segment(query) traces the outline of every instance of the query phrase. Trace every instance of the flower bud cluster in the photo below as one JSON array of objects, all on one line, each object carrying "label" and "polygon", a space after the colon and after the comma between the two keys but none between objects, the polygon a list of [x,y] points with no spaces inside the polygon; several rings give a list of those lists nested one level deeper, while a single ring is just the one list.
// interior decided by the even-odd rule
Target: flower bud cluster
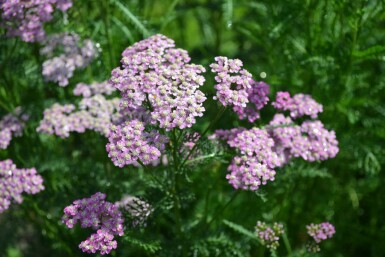
[{"label": "flower bud cluster", "polygon": [[44,190],[43,181],[42,177],[37,174],[36,168],[26,169],[18,169],[12,160],[8,160],[0,161],[0,213],[1,213],[8,209],[12,201],[20,204],[23,200],[22,193],[35,194],[43,190]]},{"label": "flower bud cluster", "polygon": [[282,224],[278,223],[274,223],[273,226],[269,226],[264,222],[258,221],[255,228],[255,232],[258,237],[263,245],[265,245],[271,250],[276,250],[279,245],[279,237],[284,234],[284,229]]},{"label": "flower bud cluster", "polygon": [[306,226],[307,229],[307,233],[314,239],[314,242],[310,243],[307,247],[308,251],[312,252],[316,252],[320,251],[319,243],[329,238],[332,238],[335,233],[335,228],[331,223],[327,222],[322,222],[324,223],[316,224],[311,224]]},{"label": "flower bud cluster", "polygon": [[132,196],[126,195],[120,201],[115,203],[123,213],[128,215],[130,220],[133,227],[144,226],[146,226],[146,222],[148,218],[152,213],[153,209],[150,205],[150,204],[136,197]]},{"label": "flower bud cluster", "polygon": [[226,141],[230,146],[236,149],[239,155],[234,157],[228,168],[229,173],[226,177],[231,185],[236,189],[253,190],[257,190],[261,185],[265,185],[269,181],[273,181],[276,173],[274,168],[281,165],[281,161],[278,155],[273,151],[274,141],[271,139],[266,131],[258,128],[255,128],[238,133],[233,139]]},{"label": "flower bud cluster", "polygon": [[313,223],[307,226],[306,225],[307,231],[307,233],[314,239],[316,243],[320,243],[322,241],[327,239],[328,238],[332,238],[332,237],[335,233],[335,228],[331,223],[327,222],[322,222],[324,223],[317,224],[313,224]]},{"label": "flower bud cluster", "polygon": [[12,139],[12,137],[17,136],[21,136],[22,134],[22,130],[24,129],[25,123],[28,119],[27,115],[21,113],[21,109],[22,108],[18,107],[13,112],[6,115],[0,120],[0,149],[6,149],[9,145]]},{"label": "flower bud cluster", "polygon": [[167,137],[158,133],[157,131],[153,130],[146,132],[144,123],[138,120],[132,120],[120,125],[113,125],[109,134],[109,142],[106,147],[108,155],[116,166],[121,167],[138,162],[140,162],[146,165],[151,163],[159,159],[161,155],[161,151],[165,150],[165,145],[168,141]]},{"label": "flower bud cluster", "polygon": [[68,10],[72,5],[72,0],[27,0],[29,1],[21,0],[0,0],[0,5],[2,21],[1,26],[7,30],[7,35],[11,37],[19,37],[26,42],[35,42],[45,40],[44,22],[49,22],[53,18],[52,14],[55,8],[59,9],[64,12]]},{"label": "flower bud cluster", "polygon": [[118,89],[121,93],[122,98],[121,103],[122,109],[127,108],[136,109],[145,107],[150,113],[150,123],[166,129],[167,131],[176,128],[184,129],[192,126],[196,121],[196,117],[202,116],[205,110],[202,104],[206,99],[203,93],[198,89],[205,81],[204,77],[199,75],[206,70],[200,65],[191,64],[189,54],[184,50],[175,48],[174,41],[162,35],[154,35],[127,48],[122,55],[122,68],[117,68],[112,71],[112,76],[110,80],[111,85]]},{"label": "flower bud cluster", "polygon": [[251,84],[250,84],[252,76],[248,71],[242,68],[243,64],[241,60],[237,59],[229,59],[225,57],[220,56],[215,58],[216,63],[212,63],[210,66],[213,73],[216,73],[215,79],[217,83],[215,86],[216,91],[216,95],[214,99],[219,101],[223,106],[232,106],[240,108],[245,108],[247,103],[249,102],[248,96],[248,92],[251,88]]},{"label": "flower bud cluster", "polygon": [[[42,74],[47,81],[51,81],[59,84],[59,86],[67,86],[69,82],[69,78],[73,76],[74,71],[78,68],[85,68],[97,55],[97,49],[94,43],[90,40],[85,40],[81,43],[80,37],[74,33],[62,33],[49,36],[44,42],[44,46],[41,50],[41,54],[51,59],[44,61]],[[62,53],[55,57],[55,53],[61,49]]]},{"label": "flower bud cluster", "polygon": [[123,236],[124,232],[124,228],[123,226],[124,220],[120,211],[119,210],[117,205],[106,201],[106,195],[99,192],[89,198],[85,198],[74,201],[72,205],[67,206],[64,210],[64,216],[62,217],[62,221],[67,227],[71,229],[79,222],[82,228],[91,228],[96,231],[86,240],[80,243],[79,247],[83,252],[90,253],[95,253],[100,250],[100,254],[109,254],[111,250],[117,248],[117,243],[114,239],[115,235]]},{"label": "flower bud cluster", "polygon": [[111,94],[111,89],[103,89],[102,85],[108,88],[108,84],[102,82],[93,87],[82,84],[82,90],[75,89],[76,92],[83,95],[84,92],[90,92],[90,94],[87,93],[85,98],[80,101],[77,109],[74,104],[63,105],[55,104],[44,111],[44,117],[37,129],[38,132],[49,134],[54,134],[63,138],[69,137],[71,131],[72,132],[84,133],[87,130],[93,130],[107,137],[110,131],[110,125],[123,122],[125,118],[119,111],[119,98],[106,99],[101,93]]},{"label": "flower bud cluster", "polygon": [[288,92],[278,92],[276,96],[276,101],[271,104],[278,110],[286,111],[290,111],[290,116],[293,118],[299,118],[305,116],[309,116],[314,119],[318,117],[318,113],[323,112],[323,106],[312,99],[310,95],[302,94],[296,94],[292,98]]}]

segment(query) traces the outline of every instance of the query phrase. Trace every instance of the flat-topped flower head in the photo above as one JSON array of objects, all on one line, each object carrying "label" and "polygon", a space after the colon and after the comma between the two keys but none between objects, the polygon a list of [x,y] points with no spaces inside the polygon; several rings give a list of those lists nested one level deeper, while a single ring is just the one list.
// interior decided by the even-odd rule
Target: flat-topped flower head
[{"label": "flat-topped flower head", "polygon": [[108,254],[113,249],[117,249],[117,243],[114,239],[114,235],[123,236],[124,232],[124,228],[123,226],[124,220],[121,213],[116,205],[106,201],[106,195],[99,192],[89,198],[85,198],[74,201],[72,205],[67,206],[64,210],[64,216],[62,217],[62,221],[67,227],[71,229],[79,222],[82,228],[91,228],[96,231],[86,240],[80,243],[79,247],[83,252],[90,253],[95,253],[99,251],[102,254]]},{"label": "flat-topped flower head", "polygon": [[216,73],[215,79],[217,83],[214,87],[215,87],[216,91],[216,95],[214,99],[219,101],[223,106],[234,106],[240,108],[245,108],[247,103],[249,102],[248,95],[248,90],[251,89],[251,84],[250,84],[252,76],[248,71],[242,68],[243,64],[241,60],[237,59],[229,59],[226,57],[219,56],[214,58],[216,62],[210,65],[212,73]]},{"label": "flat-topped flower head", "polygon": [[174,41],[162,35],[155,35],[133,45],[125,50],[122,55],[122,68],[117,68],[112,71],[112,76],[110,80],[110,84],[121,92],[122,99],[121,104],[122,109],[129,108],[134,110],[145,107],[150,112],[150,118],[149,123],[170,130],[174,128],[178,128],[182,129],[190,127],[196,122],[196,117],[202,116],[205,110],[202,104],[207,99],[199,89],[203,84],[205,80],[201,73],[206,72],[202,65],[191,64],[187,51],[174,48]]},{"label": "flat-topped flower head", "polygon": [[7,159],[9,160],[0,161],[0,213],[1,213],[8,209],[11,203],[14,202],[20,204],[23,200],[22,193],[30,194],[36,194],[44,189],[42,176],[38,175],[35,168],[27,169],[18,169],[11,159]]},{"label": "flat-topped flower head", "polygon": [[257,190],[261,185],[265,185],[269,181],[274,181],[276,172],[275,172],[274,168],[282,165],[281,160],[277,154],[273,151],[274,145],[273,139],[271,139],[266,131],[258,128],[253,128],[253,129],[240,132],[233,138],[227,141],[230,146],[236,149],[239,155],[234,157],[228,169],[230,172],[226,177],[231,185],[236,189],[253,190]]},{"label": "flat-topped flower head", "polygon": [[151,163],[159,159],[161,155],[161,151],[165,150],[165,145],[168,141],[167,137],[153,130],[146,132],[144,123],[138,120],[133,120],[117,126],[113,125],[108,138],[109,142],[106,147],[108,155],[116,166],[121,167],[139,162],[139,161],[146,165]]},{"label": "flat-topped flower head", "polygon": [[255,228],[255,232],[257,236],[258,236],[262,244],[264,245],[271,250],[276,250],[279,245],[279,237],[283,235],[284,234],[284,230],[283,225],[279,223],[275,223],[271,226],[268,225],[264,222],[258,221]]},{"label": "flat-topped flower head", "polygon": [[276,114],[270,124],[271,127],[267,129],[275,142],[276,149],[275,149],[278,154],[283,155],[286,163],[291,158],[300,157],[307,161],[313,161],[326,160],[335,157],[339,150],[335,132],[326,130],[322,122],[317,120],[315,121],[306,121],[299,125],[295,124],[290,118],[280,114]]},{"label": "flat-topped flower head", "polygon": [[[83,95],[84,98],[80,101],[78,107],[72,104],[66,105],[55,104],[44,111],[44,117],[37,129],[38,132],[48,134],[54,134],[63,138],[68,137],[72,131],[73,132],[83,133],[87,130],[93,130],[107,137],[109,135],[111,124],[119,124],[125,121],[127,115],[122,115],[119,106],[119,98],[106,99],[105,94],[111,94],[114,89],[105,89],[109,86],[104,81],[100,83],[94,83],[89,86],[85,84],[78,84],[78,86],[75,90],[76,94]],[[143,116],[138,109],[135,113],[131,112],[132,116]]]},{"label": "flat-topped flower head", "polygon": [[29,1],[21,0],[1,0],[0,5],[2,21],[0,25],[7,30],[7,36],[12,37],[19,37],[26,42],[34,42],[41,41],[45,39],[44,23],[53,19],[53,13],[55,8],[59,9],[64,12],[68,10],[72,5],[72,0],[27,0]]},{"label": "flat-topped flower head", "polygon": [[299,118],[304,116],[308,116],[314,119],[318,117],[318,113],[323,113],[323,106],[315,101],[310,95],[302,94],[296,94],[292,98],[288,92],[277,92],[276,101],[271,104],[278,110],[286,111],[290,111],[290,116],[295,119],[295,118]]}]

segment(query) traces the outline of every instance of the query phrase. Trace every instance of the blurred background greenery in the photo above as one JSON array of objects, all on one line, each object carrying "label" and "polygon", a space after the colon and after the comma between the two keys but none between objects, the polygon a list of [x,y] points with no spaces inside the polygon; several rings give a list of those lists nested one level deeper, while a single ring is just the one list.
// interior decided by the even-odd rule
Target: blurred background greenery
[{"label": "blurred background greenery", "polygon": [[[55,102],[66,103],[78,101],[71,91],[78,82],[104,81],[109,78],[112,68],[119,66],[120,55],[126,47],[152,34],[161,33],[175,40],[177,46],[188,50],[194,62],[208,66],[215,56],[221,55],[241,59],[256,80],[263,80],[270,84],[272,92],[283,90],[293,93],[307,93],[324,105],[324,112],[320,117],[328,129],[335,129],[340,145],[340,152],[335,159],[319,163],[294,162],[278,172],[277,179],[257,192],[241,192],[230,208],[222,209],[235,192],[225,181],[226,164],[220,161],[205,163],[193,167],[182,189],[184,230],[189,241],[189,256],[268,256],[269,252],[221,220],[228,220],[252,231],[257,220],[280,221],[285,224],[292,250],[291,256],[305,256],[300,247],[305,243],[305,224],[327,220],[335,224],[337,232],[332,240],[322,245],[321,256],[383,256],[385,252],[385,195],[383,170],[385,149],[385,0],[291,0],[250,1],[246,0],[133,0],[129,1],[109,0],[74,1],[74,5],[66,14],[56,13],[55,21],[46,25],[47,34],[73,30],[84,38],[89,38],[100,45],[100,56],[86,70],[77,70],[69,86],[64,88],[43,81],[41,74],[42,59],[39,55],[39,45],[6,38],[2,29],[0,45],[0,117],[19,105],[23,106],[32,117],[22,137],[14,139],[8,149],[0,151],[0,159],[12,158],[19,167],[36,167],[45,179],[46,190],[38,195],[25,197],[25,202],[0,215],[0,256],[86,256],[76,246],[88,236],[82,229],[68,230],[60,222],[63,208],[76,199],[89,196],[97,191],[106,192],[110,201],[118,201],[123,193],[142,196],[158,208],[145,229],[129,232],[112,256],[179,256],[178,242],[167,214],[170,210],[167,197],[162,198],[161,190],[147,179],[143,171],[134,167],[121,170],[112,166],[105,151],[106,139],[96,133],[74,134],[68,139],[40,135],[35,132],[44,110]],[[194,225],[207,210],[205,203],[210,204],[211,217],[219,211],[221,218],[204,231],[196,231]],[[216,128],[229,128],[247,124],[239,121],[227,111]],[[199,120],[196,129],[204,128],[217,108],[211,100],[206,104],[207,116]],[[277,256],[289,256],[288,249],[282,241]],[[213,80],[209,79],[204,91],[209,94],[213,92]],[[269,117],[270,113],[263,113],[263,117]]]}]

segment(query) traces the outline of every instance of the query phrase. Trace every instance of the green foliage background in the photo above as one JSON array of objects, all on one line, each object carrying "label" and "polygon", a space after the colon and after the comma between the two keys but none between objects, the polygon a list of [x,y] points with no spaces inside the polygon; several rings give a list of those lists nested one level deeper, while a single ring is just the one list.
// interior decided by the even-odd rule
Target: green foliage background
[{"label": "green foliage background", "polygon": [[[23,106],[32,117],[22,137],[14,139],[8,149],[0,151],[0,159],[12,158],[19,167],[36,167],[45,180],[46,190],[34,196],[25,197],[25,202],[0,215],[0,256],[87,256],[78,249],[77,245],[89,235],[80,229],[69,230],[60,223],[63,208],[76,199],[89,196],[97,191],[106,192],[110,201],[118,201],[123,193],[143,196],[157,208],[145,229],[130,231],[118,244],[118,249],[111,256],[182,256],[180,245],[187,247],[189,256],[270,256],[248,230],[252,231],[257,220],[284,222],[290,246],[282,241],[276,256],[305,256],[303,246],[306,241],[305,224],[327,220],[335,224],[337,233],[333,239],[321,246],[321,256],[382,256],[385,252],[385,194],[384,185],[385,107],[385,1],[381,0],[291,0],[248,1],[244,0],[132,0],[128,1],[110,0],[74,1],[74,5],[66,15],[56,12],[54,22],[46,25],[47,34],[65,31],[73,31],[100,44],[100,57],[84,70],[78,70],[67,88],[44,82],[41,75],[40,45],[24,43],[17,39],[6,39],[2,29],[0,47],[0,117],[17,106]],[[35,131],[45,109],[55,102],[66,103],[78,101],[71,93],[76,83],[107,80],[113,67],[118,67],[121,52],[130,45],[155,33],[161,33],[175,40],[178,47],[188,50],[194,62],[207,66],[218,55],[241,59],[258,81],[261,72],[265,72],[273,93],[279,90],[310,94],[325,107],[320,118],[328,129],[335,129],[340,145],[340,152],[335,159],[319,163],[295,162],[278,171],[276,180],[257,192],[240,191],[229,207],[225,205],[236,193],[225,181],[227,161],[220,158],[190,166],[180,188],[182,203],[183,237],[176,235],[170,200],[163,190],[151,181],[145,171],[134,167],[119,169],[113,166],[105,151],[106,139],[96,133],[74,134],[64,140],[54,136],[39,135]],[[206,115],[198,121],[196,129],[203,130],[218,110],[213,101],[207,101]],[[248,125],[227,111],[216,127],[225,128]],[[214,92],[211,78],[204,89],[207,94]],[[263,112],[263,121],[268,120],[272,113]],[[215,218],[213,223],[201,223],[202,219],[209,220]],[[154,169],[156,176],[163,179],[163,174]]]}]

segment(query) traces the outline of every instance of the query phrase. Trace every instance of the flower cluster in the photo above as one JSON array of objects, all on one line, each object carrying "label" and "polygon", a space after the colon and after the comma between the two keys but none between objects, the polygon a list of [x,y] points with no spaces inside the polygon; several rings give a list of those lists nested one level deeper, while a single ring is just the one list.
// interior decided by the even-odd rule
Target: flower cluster
[{"label": "flower cluster", "polygon": [[278,223],[274,223],[273,226],[269,226],[265,223],[260,221],[258,221],[255,228],[255,232],[263,245],[265,245],[271,250],[276,250],[279,245],[279,237],[284,234],[284,230],[283,225]]},{"label": "flower cluster", "polygon": [[[209,138],[226,141],[231,146],[241,153],[241,156],[235,156],[227,169],[231,172],[226,177],[234,188],[239,189],[244,189],[255,190],[270,180],[274,180],[275,173],[274,168],[282,166],[292,158],[302,158],[307,161],[320,161],[335,157],[339,150],[335,132],[325,129],[323,123],[318,120],[307,120],[298,125],[291,119],[301,117],[305,115],[316,118],[318,113],[322,112],[322,106],[317,103],[307,95],[298,94],[291,98],[289,94],[285,92],[277,92],[277,101],[272,104],[276,109],[283,110],[290,110],[292,118],[286,117],[282,114],[276,114],[267,126],[260,129],[254,128],[250,130],[241,127],[228,130],[218,130]],[[251,94],[255,99],[251,102],[255,103],[256,108],[251,113],[248,118],[251,123],[259,114],[256,110],[262,109],[268,100],[268,85],[262,82],[258,84],[264,93],[256,93],[258,90]],[[241,109],[246,116],[248,107]],[[240,115],[240,118],[247,117]]]},{"label": "flower cluster", "polygon": [[64,215],[62,218],[63,223],[70,229],[79,222],[82,228],[91,228],[97,232],[92,234],[88,239],[80,243],[79,247],[83,252],[90,253],[95,253],[99,250],[101,254],[108,254],[113,249],[117,249],[117,244],[116,240],[113,240],[115,235],[123,236],[124,230],[123,226],[124,220],[121,213],[116,205],[106,201],[106,195],[99,192],[89,198],[85,198],[74,201],[72,205],[68,206],[64,209]]},{"label": "flower cluster", "polygon": [[307,161],[313,161],[324,160],[335,157],[339,150],[338,146],[338,142],[336,139],[335,132],[326,130],[321,121],[305,121],[300,125],[296,125],[290,118],[280,114],[276,114],[273,119],[269,124],[271,126],[268,130],[275,143],[275,150],[286,162],[291,158],[296,157],[300,157]]},{"label": "flower cluster", "polygon": [[128,214],[130,220],[133,227],[144,226],[146,225],[146,222],[148,218],[152,213],[153,212],[153,208],[146,202],[136,197],[127,195],[123,197],[120,201],[115,203],[123,213]]},{"label": "flower cluster", "polygon": [[307,230],[307,232],[314,240],[314,242],[309,244],[307,248],[308,248],[308,250],[312,252],[316,252],[320,251],[319,245],[318,245],[320,242],[325,240],[329,238],[332,238],[335,233],[335,227],[331,224],[328,222],[322,222],[324,223],[316,224],[311,224],[306,226]]},{"label": "flower cluster", "polygon": [[28,119],[27,115],[21,113],[21,108],[17,107],[13,112],[8,114],[1,119],[0,122],[0,149],[6,149],[10,143],[10,142],[14,136],[21,136],[25,123]]},{"label": "flower cluster", "polygon": [[76,87],[73,93],[85,96],[79,103],[78,109],[72,104],[63,105],[55,104],[44,111],[44,117],[37,129],[38,132],[49,134],[54,134],[63,138],[68,137],[71,132],[83,133],[87,130],[92,130],[98,132],[107,137],[109,133],[111,124],[121,123],[124,118],[119,111],[119,98],[106,99],[101,93],[108,94],[112,93],[113,89],[109,88],[107,83],[104,82],[100,83],[95,83],[88,86],[85,84],[81,84]]},{"label": "flower cluster", "polygon": [[290,116],[293,118],[299,118],[305,116],[309,116],[312,118],[317,118],[319,113],[323,112],[323,106],[319,104],[313,99],[312,99],[310,95],[302,94],[296,94],[292,98],[288,92],[278,92],[276,96],[276,101],[271,104],[278,110],[286,111],[290,111]]},{"label": "flower cluster", "polygon": [[251,87],[247,89],[248,99],[248,103],[246,107],[234,106],[233,109],[238,115],[241,120],[247,118],[249,122],[253,122],[260,118],[259,110],[261,110],[267,104],[269,100],[268,96],[270,92],[270,86],[263,82],[259,82],[252,80],[250,80]]},{"label": "flower cluster", "polygon": [[2,13],[1,16],[3,21],[1,25],[7,30],[7,35],[11,37],[19,37],[26,42],[35,42],[44,40],[45,34],[43,23],[52,20],[52,15],[55,7],[64,12],[68,10],[72,5],[72,0],[31,0],[27,1],[23,0],[0,0],[0,8]]},{"label": "flower cluster", "polygon": [[8,209],[12,201],[19,204],[23,202],[22,193],[32,194],[36,194],[44,189],[42,176],[38,175],[35,168],[27,169],[18,169],[12,160],[8,160],[0,161],[0,213],[1,213]]},{"label": "flower cluster", "polygon": [[121,103],[122,108],[129,108],[134,110],[145,107],[150,113],[150,123],[169,130],[177,127],[181,129],[192,126],[196,121],[196,116],[202,116],[205,110],[202,104],[206,99],[203,93],[198,89],[205,81],[204,77],[199,75],[206,70],[200,65],[190,64],[190,58],[186,50],[175,48],[174,41],[162,35],[154,35],[127,48],[122,55],[122,68],[117,68],[112,71],[112,76],[110,80],[111,85],[118,89],[121,93],[122,98]]},{"label": "flower cluster", "polygon": [[133,120],[117,126],[113,125],[108,138],[109,142],[106,147],[108,155],[116,166],[121,167],[138,162],[145,164],[149,164],[154,161],[158,160],[161,155],[161,151],[165,149],[165,145],[168,141],[167,137],[160,134],[154,130],[146,133],[144,123],[138,120]]},{"label": "flower cluster", "polygon": [[269,181],[273,181],[276,173],[274,168],[281,165],[281,161],[278,155],[273,151],[274,141],[271,139],[266,131],[258,128],[254,128],[239,133],[232,139],[227,141],[228,144],[239,152],[240,156],[235,156],[228,168],[229,173],[226,177],[231,185],[236,189],[257,190],[261,185],[265,185]]},{"label": "flower cluster", "polygon": [[213,63],[210,65],[212,72],[216,73],[215,79],[218,84],[215,85],[215,89],[218,90],[214,99],[219,101],[223,106],[233,106],[241,108],[245,108],[247,103],[249,102],[248,96],[248,92],[251,88],[251,84],[250,84],[252,76],[248,71],[242,68],[243,64],[241,60],[237,59],[229,59],[225,57],[220,56],[215,58],[216,63]]},{"label": "flower cluster", "polygon": [[[90,40],[84,40],[81,45],[80,38],[76,33],[62,33],[49,36],[44,42],[45,46],[41,50],[41,54],[51,59],[44,61],[42,74],[46,80],[58,83],[61,86],[67,86],[69,82],[69,78],[73,76],[75,69],[85,67],[97,56],[97,50],[95,44]],[[56,57],[55,54],[60,48],[63,52]]]}]

